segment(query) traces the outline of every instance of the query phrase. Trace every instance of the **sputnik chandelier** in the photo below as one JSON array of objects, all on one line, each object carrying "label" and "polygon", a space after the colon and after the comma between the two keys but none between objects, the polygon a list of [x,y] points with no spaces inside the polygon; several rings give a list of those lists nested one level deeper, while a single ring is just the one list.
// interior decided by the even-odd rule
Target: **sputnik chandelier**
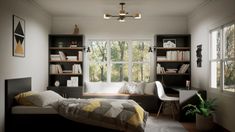
[{"label": "sputnik chandelier", "polygon": [[105,14],[104,15],[104,19],[109,19],[113,17],[114,18],[118,18],[116,19],[120,22],[125,22],[125,18],[129,18],[127,17],[137,19],[141,19],[141,14],[140,13],[136,13],[133,15],[129,15],[129,13],[125,11],[123,5],[124,7],[125,3],[120,3],[121,7],[121,8],[118,14],[117,15]]}]

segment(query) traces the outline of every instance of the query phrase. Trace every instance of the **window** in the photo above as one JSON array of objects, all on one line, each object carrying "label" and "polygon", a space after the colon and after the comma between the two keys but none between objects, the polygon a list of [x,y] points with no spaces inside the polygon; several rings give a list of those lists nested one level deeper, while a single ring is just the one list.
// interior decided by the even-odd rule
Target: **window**
[{"label": "window", "polygon": [[210,59],[211,69],[211,88],[215,88],[220,89],[224,91],[231,92],[235,92],[235,38],[234,23],[232,24],[221,26],[221,27],[211,31],[210,35],[211,37],[211,55]]},{"label": "window", "polygon": [[150,48],[151,42],[150,40],[143,41],[141,40],[128,40],[130,41],[122,40],[90,40],[89,42],[89,46],[91,50],[89,54],[89,81],[94,82],[101,81],[110,82],[133,81],[138,82],[143,81],[148,82],[150,79],[150,54],[148,51],[149,46]]},{"label": "window", "polygon": [[92,52],[89,55],[89,73],[90,81],[96,82],[99,81],[107,81],[107,41],[92,41],[89,46],[90,46]]}]

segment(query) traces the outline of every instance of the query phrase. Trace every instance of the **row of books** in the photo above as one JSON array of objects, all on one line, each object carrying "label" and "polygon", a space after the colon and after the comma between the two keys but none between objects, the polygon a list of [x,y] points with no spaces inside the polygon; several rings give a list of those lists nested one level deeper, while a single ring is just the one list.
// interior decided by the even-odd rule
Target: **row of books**
[{"label": "row of books", "polygon": [[83,59],[83,54],[82,56],[83,52],[82,51],[78,51],[78,55],[76,56],[67,56],[63,53],[65,52],[59,51],[59,54],[51,54],[50,56],[50,60],[55,61],[61,61],[62,59],[62,61],[66,60],[75,61],[77,60],[82,61]]},{"label": "row of books", "polygon": [[74,64],[72,67],[72,73],[79,74],[77,73],[82,74],[82,72],[81,65],[79,64]]},{"label": "row of books", "polygon": [[179,73],[184,73],[189,69],[189,65],[191,64],[185,64],[181,65],[181,66],[178,72]]},{"label": "row of books", "polygon": [[167,51],[166,54],[166,56],[158,56],[157,59],[158,61],[169,60],[185,61],[189,61],[190,59],[190,51]]},{"label": "row of books", "polygon": [[169,68],[165,70],[164,66],[163,68],[158,62],[157,66],[156,70],[157,69],[156,73],[157,71],[157,74],[170,73],[182,73],[180,74],[187,73],[185,72],[189,69],[189,65],[191,64],[186,64],[180,65],[182,66],[178,69],[174,68]]},{"label": "row of books", "polygon": [[162,67],[158,62],[157,67],[157,74],[165,73],[165,71],[164,67]]},{"label": "row of books", "polygon": [[50,73],[53,74],[58,74],[63,73],[63,72],[62,68],[60,64],[50,64]]},{"label": "row of books", "polygon": [[82,74],[82,69],[80,64],[75,64],[72,66],[72,70],[63,70],[60,64],[50,64],[50,74],[58,74],[67,73]]}]

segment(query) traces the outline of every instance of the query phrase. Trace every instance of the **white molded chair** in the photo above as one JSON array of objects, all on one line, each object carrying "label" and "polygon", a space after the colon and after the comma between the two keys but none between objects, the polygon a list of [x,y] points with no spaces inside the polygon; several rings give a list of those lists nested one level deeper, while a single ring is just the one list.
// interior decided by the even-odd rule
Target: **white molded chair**
[{"label": "white molded chair", "polygon": [[179,98],[177,97],[170,97],[166,95],[163,87],[161,83],[162,82],[157,81],[155,82],[156,84],[157,90],[159,99],[162,101],[157,114],[157,119],[159,115],[162,107],[164,103],[169,102],[170,104],[172,114],[173,118],[174,120],[175,118],[174,112],[173,105],[175,105],[177,109],[177,107],[175,103],[179,101]]}]

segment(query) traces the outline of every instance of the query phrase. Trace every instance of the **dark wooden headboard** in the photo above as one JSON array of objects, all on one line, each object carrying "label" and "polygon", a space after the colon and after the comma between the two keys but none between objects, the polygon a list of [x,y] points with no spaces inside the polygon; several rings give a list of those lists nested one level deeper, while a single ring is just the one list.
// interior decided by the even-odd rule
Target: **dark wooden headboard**
[{"label": "dark wooden headboard", "polygon": [[15,96],[20,93],[22,92],[31,91],[31,77],[26,77],[26,78],[10,79],[5,80],[5,115],[9,114],[10,113],[7,113],[11,111],[11,107],[16,104],[15,103],[14,96]]}]

